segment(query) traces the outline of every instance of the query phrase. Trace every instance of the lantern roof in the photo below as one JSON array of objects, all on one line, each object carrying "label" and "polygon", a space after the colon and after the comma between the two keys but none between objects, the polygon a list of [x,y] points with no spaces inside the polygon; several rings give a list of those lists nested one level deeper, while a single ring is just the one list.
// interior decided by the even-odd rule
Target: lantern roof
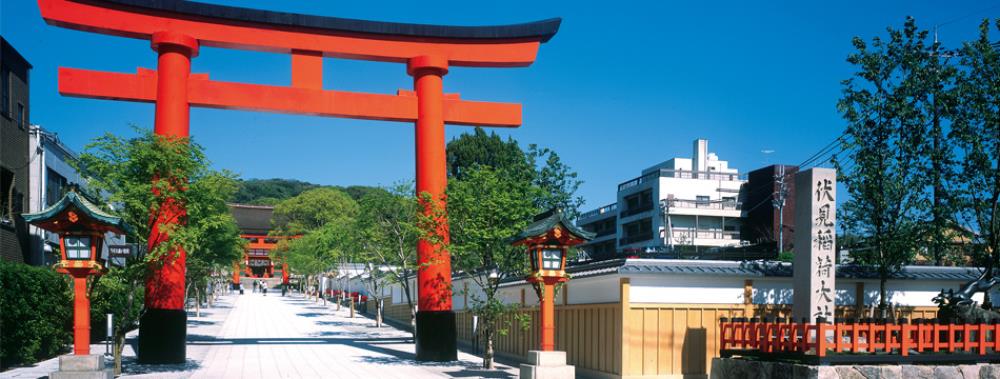
[{"label": "lantern roof", "polygon": [[51,232],[86,231],[109,232],[124,234],[131,229],[122,218],[104,211],[80,193],[78,186],[72,185],[67,192],[58,202],[39,212],[21,215],[26,222]]},{"label": "lantern roof", "polygon": [[[511,243],[516,245],[521,244],[544,242],[550,240],[557,240],[561,243],[570,245],[574,245],[585,242],[594,238],[595,233],[584,230],[578,227],[572,222],[566,218],[565,213],[559,208],[554,208],[535,216],[534,221],[528,225],[519,233],[510,239]],[[556,230],[562,230],[557,233]]]}]

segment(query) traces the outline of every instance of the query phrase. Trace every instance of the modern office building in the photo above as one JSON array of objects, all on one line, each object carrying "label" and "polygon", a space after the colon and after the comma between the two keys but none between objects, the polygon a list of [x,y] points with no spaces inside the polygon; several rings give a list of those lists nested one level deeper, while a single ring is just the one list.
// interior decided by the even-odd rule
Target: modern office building
[{"label": "modern office building", "polygon": [[29,62],[14,49],[4,38],[0,37],[0,96],[0,259],[18,262],[26,262],[30,260],[30,241],[27,224],[20,218],[20,214],[27,212],[30,199],[29,184],[29,165],[33,152],[28,148],[30,118],[29,87],[29,72],[32,67]]},{"label": "modern office building", "polygon": [[[586,230],[598,233],[599,237],[581,247],[593,258],[612,256],[618,253],[674,251],[680,249],[694,250],[741,245],[742,210],[744,202],[742,190],[746,181],[737,169],[729,167],[729,163],[708,150],[708,140],[698,139],[693,142],[692,156],[673,158],[643,170],[642,175],[617,185],[617,203],[583,213],[577,223]],[[615,225],[614,251],[611,251],[609,227]]]}]

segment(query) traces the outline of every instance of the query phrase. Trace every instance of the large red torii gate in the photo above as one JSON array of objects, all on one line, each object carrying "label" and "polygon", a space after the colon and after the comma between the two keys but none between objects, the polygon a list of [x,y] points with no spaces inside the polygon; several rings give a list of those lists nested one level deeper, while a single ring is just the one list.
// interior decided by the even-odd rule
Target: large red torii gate
[{"label": "large red torii gate", "polygon": [[[429,194],[443,208],[447,181],[444,124],[516,127],[522,123],[520,104],[467,101],[454,94],[443,94],[442,78],[451,66],[488,67],[519,67],[533,64],[540,44],[554,36],[561,22],[559,18],[523,24],[498,26],[444,26],[366,21],[266,11],[175,0],[38,0],[42,16],[49,24],[96,33],[150,40],[152,49],[158,53],[157,71],[140,68],[136,74],[112,73],[59,67],[59,92],[68,96],[156,103],[154,132],[159,135],[185,137],[189,135],[189,106],[408,122],[415,122],[416,166],[416,191]],[[155,364],[185,361],[184,265],[185,251],[169,253],[147,283],[146,311],[140,323],[139,360]],[[422,240],[418,245],[418,301],[416,353],[419,360],[456,360],[455,318],[451,308],[451,273],[449,252]],[[191,74],[190,62],[202,46],[291,54],[291,86],[275,86],[215,81],[206,74]],[[322,89],[322,61],[323,57],[406,63],[406,72],[414,78],[414,91],[400,90],[394,95],[326,90]],[[159,225],[177,221],[184,213],[183,205],[176,205],[174,214],[155,222]],[[167,238],[155,225],[150,240],[151,246]],[[447,245],[448,231],[446,225],[438,231]]]}]

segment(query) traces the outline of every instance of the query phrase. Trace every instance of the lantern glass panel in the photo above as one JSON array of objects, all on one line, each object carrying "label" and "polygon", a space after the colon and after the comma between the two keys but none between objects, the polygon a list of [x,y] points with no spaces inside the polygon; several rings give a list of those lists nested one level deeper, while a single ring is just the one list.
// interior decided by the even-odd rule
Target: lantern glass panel
[{"label": "lantern glass panel", "polygon": [[534,273],[535,272],[539,271],[539,267],[538,250],[534,249],[530,249],[530,257],[531,269]]},{"label": "lantern glass panel", "polygon": [[562,257],[563,253],[561,249],[546,249],[542,251],[542,265],[544,270],[558,270],[562,269]]},{"label": "lantern glass panel", "polygon": [[90,237],[84,236],[66,236],[64,239],[64,243],[66,251],[66,258],[72,260],[85,260],[90,259],[91,253],[91,244]]}]

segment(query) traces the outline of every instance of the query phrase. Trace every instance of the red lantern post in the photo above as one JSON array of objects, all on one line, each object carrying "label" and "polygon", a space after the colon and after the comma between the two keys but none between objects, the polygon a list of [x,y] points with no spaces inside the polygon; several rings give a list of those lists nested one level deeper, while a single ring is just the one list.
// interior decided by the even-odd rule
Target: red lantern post
[{"label": "red lantern post", "polygon": [[540,322],[541,326],[540,347],[541,351],[555,351],[554,297],[556,285],[570,280],[565,272],[567,249],[593,238],[594,234],[578,228],[571,221],[567,220],[560,209],[554,209],[534,217],[534,222],[528,226],[519,234],[512,238],[512,244],[526,246],[530,258],[531,274],[525,279],[536,286],[540,296]]},{"label": "red lantern post", "polygon": [[59,234],[61,259],[56,268],[59,272],[68,274],[73,278],[74,292],[74,355],[90,355],[90,304],[87,288],[87,279],[93,275],[101,275],[105,270],[100,254],[102,250],[104,234],[108,232],[123,234],[127,227],[120,218],[104,212],[77,192],[76,187],[71,187],[69,192],[58,202],[41,212],[22,215],[25,221],[45,230]]}]

